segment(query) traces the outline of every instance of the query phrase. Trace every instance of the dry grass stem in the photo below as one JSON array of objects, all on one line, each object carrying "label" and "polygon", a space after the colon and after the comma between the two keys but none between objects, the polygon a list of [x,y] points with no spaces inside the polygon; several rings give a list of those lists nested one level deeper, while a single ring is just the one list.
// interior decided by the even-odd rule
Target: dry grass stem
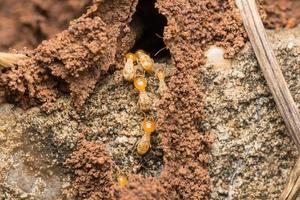
[{"label": "dry grass stem", "polygon": [[300,157],[299,157],[295,166],[290,175],[290,177],[287,185],[286,186],[286,187],[282,193],[279,199],[282,200],[292,200],[297,198],[299,192],[300,184]]},{"label": "dry grass stem", "polygon": [[[290,135],[299,150],[300,150],[300,115],[297,107],[295,103],[285,80],[280,67],[274,53],[268,40],[266,32],[261,19],[259,15],[255,0],[236,0],[238,6],[240,10],[243,20],[244,25],[260,66],[277,106],[280,113],[284,121]],[[297,163],[295,167],[291,173],[290,178],[288,184],[282,194],[279,200],[292,200],[297,198],[297,194],[299,190],[300,182],[299,176],[300,174],[300,163],[299,158]]]},{"label": "dry grass stem", "polygon": [[28,57],[22,54],[6,53],[1,53],[0,51],[0,67],[3,68],[10,68],[16,65],[19,61],[27,58]]}]

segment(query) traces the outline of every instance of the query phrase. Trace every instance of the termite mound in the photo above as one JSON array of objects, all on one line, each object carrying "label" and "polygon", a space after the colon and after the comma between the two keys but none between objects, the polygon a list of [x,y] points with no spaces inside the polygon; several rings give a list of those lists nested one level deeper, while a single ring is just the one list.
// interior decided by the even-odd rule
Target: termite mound
[{"label": "termite mound", "polygon": [[[116,168],[132,166],[128,172],[157,177],[129,176],[129,184],[121,192],[113,188],[115,179],[109,175],[106,184],[95,180],[96,187],[90,187],[88,180],[93,179],[90,173],[75,174],[76,189],[80,189],[82,198],[101,195],[101,191],[114,191],[117,199],[128,191],[130,197],[137,199],[141,193],[148,199],[155,199],[155,193],[146,190],[134,181],[150,185],[154,183],[161,199],[208,199],[210,188],[208,171],[209,151],[213,137],[201,129],[203,117],[203,93],[199,80],[199,69],[206,60],[204,52],[212,45],[224,48],[226,57],[233,57],[244,46],[246,35],[233,0],[220,1],[202,0],[184,0],[180,1],[166,0],[153,1],[95,0],[95,4],[80,18],[72,22],[68,29],[50,40],[44,42],[35,50],[25,52],[30,58],[10,70],[4,70],[0,76],[1,84],[6,90],[6,98],[26,107],[43,104],[45,109],[51,112],[57,123],[49,123],[49,115],[43,115],[43,122],[39,116],[29,120],[30,127],[44,134],[45,130],[60,139],[63,143],[76,145],[77,133],[84,128],[87,129],[84,142],[78,143],[77,149],[72,153],[70,165],[71,170],[88,172],[86,162],[92,162],[92,172],[99,173],[103,169],[97,170],[97,162],[109,160],[109,165],[105,165],[105,173],[110,174]],[[174,74],[168,81],[168,91],[163,95],[157,106],[158,136],[162,142],[153,149],[157,160],[147,160],[139,167],[127,164],[132,153],[129,146],[123,145],[134,129],[139,126],[142,116],[134,112],[136,98],[132,86],[123,83],[118,69],[122,68],[124,55],[129,51],[134,51],[141,48],[148,52],[154,57],[157,51],[166,48],[157,55],[157,60],[167,60],[171,58],[170,63],[175,70]],[[71,95],[74,104],[67,110],[65,105],[57,106],[57,99],[70,99]],[[124,154],[116,159],[107,154],[112,148]],[[96,148],[100,153],[93,155],[93,159],[88,159],[90,147]],[[74,105],[82,110],[78,115],[72,110]],[[164,149],[164,154],[162,159],[160,146]],[[132,119],[126,114],[131,109]],[[114,199],[112,192],[107,199]],[[102,188],[98,194],[95,188]],[[75,164],[79,169],[74,169]],[[148,173],[152,167],[152,173]]]}]

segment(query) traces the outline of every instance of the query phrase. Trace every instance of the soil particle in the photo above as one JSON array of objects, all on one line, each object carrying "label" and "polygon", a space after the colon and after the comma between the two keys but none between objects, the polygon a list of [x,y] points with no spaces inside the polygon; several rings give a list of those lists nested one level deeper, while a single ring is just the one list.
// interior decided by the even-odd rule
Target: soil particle
[{"label": "soil particle", "polygon": [[274,29],[278,31],[282,28],[292,28],[296,26],[296,25],[300,23],[300,2],[297,0],[261,0],[260,2],[264,9],[266,14],[266,17],[264,21],[266,28]]},{"label": "soil particle", "polygon": [[42,42],[42,40],[48,39],[68,27],[68,22],[80,16],[85,10],[88,5],[91,5],[92,0],[21,0],[23,1],[15,0],[0,0],[0,38],[3,38],[0,42],[0,51],[6,51],[11,48],[22,50],[23,47],[34,48]]},{"label": "soil particle", "polygon": [[[136,1],[123,1],[120,5],[117,1],[106,1],[95,4],[88,10],[86,14],[71,23],[68,29],[57,35],[52,39],[45,41],[34,50],[27,53],[30,58],[21,63],[18,67],[7,71],[1,74],[1,84],[5,86],[8,95],[15,101],[24,106],[33,105],[36,103],[43,103],[48,110],[51,103],[61,96],[61,92],[68,93],[73,97],[74,105],[78,107],[82,105],[86,99],[93,90],[101,72],[107,72],[109,67],[116,64],[115,58],[116,54],[124,54],[131,46],[124,46],[125,49],[119,47],[119,40],[127,34],[130,34],[131,30],[128,24],[134,11]],[[134,41],[135,37],[127,37],[127,39]],[[103,13],[106,8],[107,12]]]},{"label": "soil particle", "polygon": [[75,179],[72,184],[73,189],[76,191],[76,195],[84,199],[92,200],[103,199],[111,200],[113,196],[112,183],[112,173],[111,169],[112,161],[110,156],[108,155],[104,144],[90,141],[82,140],[78,145],[76,150],[72,154],[69,159],[67,159],[65,164],[73,170],[75,174]]},{"label": "soil particle", "polygon": [[208,153],[214,138],[208,132],[206,133],[199,130],[199,124],[202,119],[203,109],[203,99],[201,91],[198,85],[197,77],[199,72],[199,68],[205,59],[204,53],[210,44],[216,44],[220,46],[225,47],[227,56],[234,56],[244,44],[246,37],[240,18],[237,14],[233,1],[157,1],[157,6],[162,14],[166,16],[169,24],[165,27],[164,38],[165,42],[171,53],[175,67],[177,71],[168,84],[168,91],[162,98],[158,112],[158,128],[161,137],[164,150],[164,156],[165,166],[160,178],[162,184],[166,192],[166,197],[170,199],[209,199],[210,184],[207,167],[209,158]]},{"label": "soil particle", "polygon": [[165,199],[165,192],[158,179],[157,178],[149,177],[145,178],[137,175],[132,175],[129,177],[129,181],[125,188],[118,191],[117,189],[116,194],[117,199],[124,200],[152,200]]}]

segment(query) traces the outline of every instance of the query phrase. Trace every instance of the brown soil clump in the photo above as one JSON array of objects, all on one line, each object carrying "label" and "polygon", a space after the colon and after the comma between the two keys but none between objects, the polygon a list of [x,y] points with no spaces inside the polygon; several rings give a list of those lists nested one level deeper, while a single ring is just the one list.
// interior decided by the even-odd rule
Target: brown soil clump
[{"label": "brown soil clump", "polygon": [[298,0],[262,0],[261,2],[265,11],[267,16],[265,20],[264,21],[266,28],[274,29],[278,30],[285,27],[288,28],[292,28],[296,26],[296,25],[300,23],[300,1]]},{"label": "brown soil clump", "polygon": [[113,190],[111,189],[112,183],[111,164],[111,159],[106,152],[104,144],[84,140],[79,143],[77,148],[72,154],[70,158],[66,161],[66,165],[70,167],[74,171],[75,175],[75,179],[73,183],[73,187],[75,190],[75,194],[79,196],[84,199],[94,200],[99,199],[112,199],[113,194]]},{"label": "brown soil clump", "polygon": [[171,79],[168,86],[170,90],[163,96],[158,113],[159,120],[158,123],[158,129],[162,139],[162,143],[164,147],[164,153],[165,166],[161,176],[161,182],[166,191],[168,199],[208,199],[210,188],[207,166],[208,162],[208,153],[214,138],[208,133],[204,133],[199,130],[199,124],[203,116],[202,94],[197,85],[197,77],[199,73],[199,68],[205,59],[204,53],[210,44],[216,44],[226,48],[227,56],[232,56],[236,54],[245,43],[246,37],[240,18],[236,11],[234,1],[180,1],[177,2],[171,1],[158,1],[158,7],[161,13],[165,15],[168,21],[168,26],[165,28],[164,39],[167,46],[170,50],[177,72]]},{"label": "brown soil clump", "polygon": [[140,176],[135,175],[131,175],[129,178],[130,181],[128,183],[125,188],[116,192],[117,193],[116,198],[122,200],[153,200],[166,199],[165,194],[166,194],[158,179],[152,177],[144,178]]},{"label": "brown soil clump", "polygon": [[92,0],[21,0],[23,1],[15,0],[0,0],[0,38],[3,38],[0,42],[0,51],[6,51],[10,48],[21,49],[24,47],[30,48],[34,48],[44,40],[49,38],[67,28],[70,21],[80,16],[89,4],[91,5]]},{"label": "brown soil clump", "polygon": [[162,100],[158,114],[159,119],[158,124],[160,136],[162,137],[162,144],[164,148],[164,155],[165,165],[161,177],[161,181],[164,188],[166,189],[167,195],[170,199],[205,199],[209,193],[209,181],[208,172],[206,166],[208,162],[208,153],[211,141],[209,139],[209,135],[199,132],[197,124],[202,118],[202,94],[196,86],[195,74],[196,70],[186,70],[186,72],[182,72],[171,79],[169,86],[169,91]]},{"label": "brown soil clump", "polygon": [[[136,1],[107,1],[103,2],[101,1],[90,8],[86,14],[71,23],[70,27],[65,31],[59,34],[54,38],[48,41],[43,42],[39,47],[32,51],[27,53],[30,58],[21,63],[18,67],[5,72],[0,77],[2,85],[6,88],[8,96],[13,97],[13,100],[25,106],[32,105],[36,103],[43,103],[47,106],[63,93],[70,93],[74,100],[75,107],[81,106],[89,95],[93,90],[101,72],[106,72],[110,66],[117,64],[115,58],[117,54],[124,54],[133,44],[135,37],[124,37],[132,34],[132,30],[129,28],[128,24],[134,11]],[[118,44],[124,40],[124,38],[131,39],[133,42],[127,42],[127,46],[120,48]]]},{"label": "brown soil clump", "polygon": [[235,7],[235,1],[232,0],[220,1],[215,0],[211,1],[206,0],[201,2],[193,1],[188,2],[184,1],[165,1],[167,2],[158,1],[161,12],[163,14],[168,18],[168,25],[165,30],[164,39],[173,57],[179,68],[188,68],[193,66],[197,66],[205,60],[204,53],[209,44],[216,44],[225,48],[227,55],[232,57],[234,55],[242,48],[246,39],[246,34],[244,30],[240,16],[237,9]]}]

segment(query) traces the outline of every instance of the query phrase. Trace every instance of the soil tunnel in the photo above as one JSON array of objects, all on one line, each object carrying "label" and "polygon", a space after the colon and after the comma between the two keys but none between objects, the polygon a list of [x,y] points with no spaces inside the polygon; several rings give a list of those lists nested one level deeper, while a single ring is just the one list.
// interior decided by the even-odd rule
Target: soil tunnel
[{"label": "soil tunnel", "polygon": [[170,53],[168,49],[167,50],[163,40],[163,36],[164,28],[167,24],[167,20],[164,16],[160,14],[155,6],[156,0],[139,0],[136,10],[136,12],[133,17],[134,20],[138,20],[141,22],[143,31],[141,36],[136,42],[134,47],[130,50],[134,52],[138,49],[142,49],[149,53],[152,57],[156,59],[170,57]]}]

